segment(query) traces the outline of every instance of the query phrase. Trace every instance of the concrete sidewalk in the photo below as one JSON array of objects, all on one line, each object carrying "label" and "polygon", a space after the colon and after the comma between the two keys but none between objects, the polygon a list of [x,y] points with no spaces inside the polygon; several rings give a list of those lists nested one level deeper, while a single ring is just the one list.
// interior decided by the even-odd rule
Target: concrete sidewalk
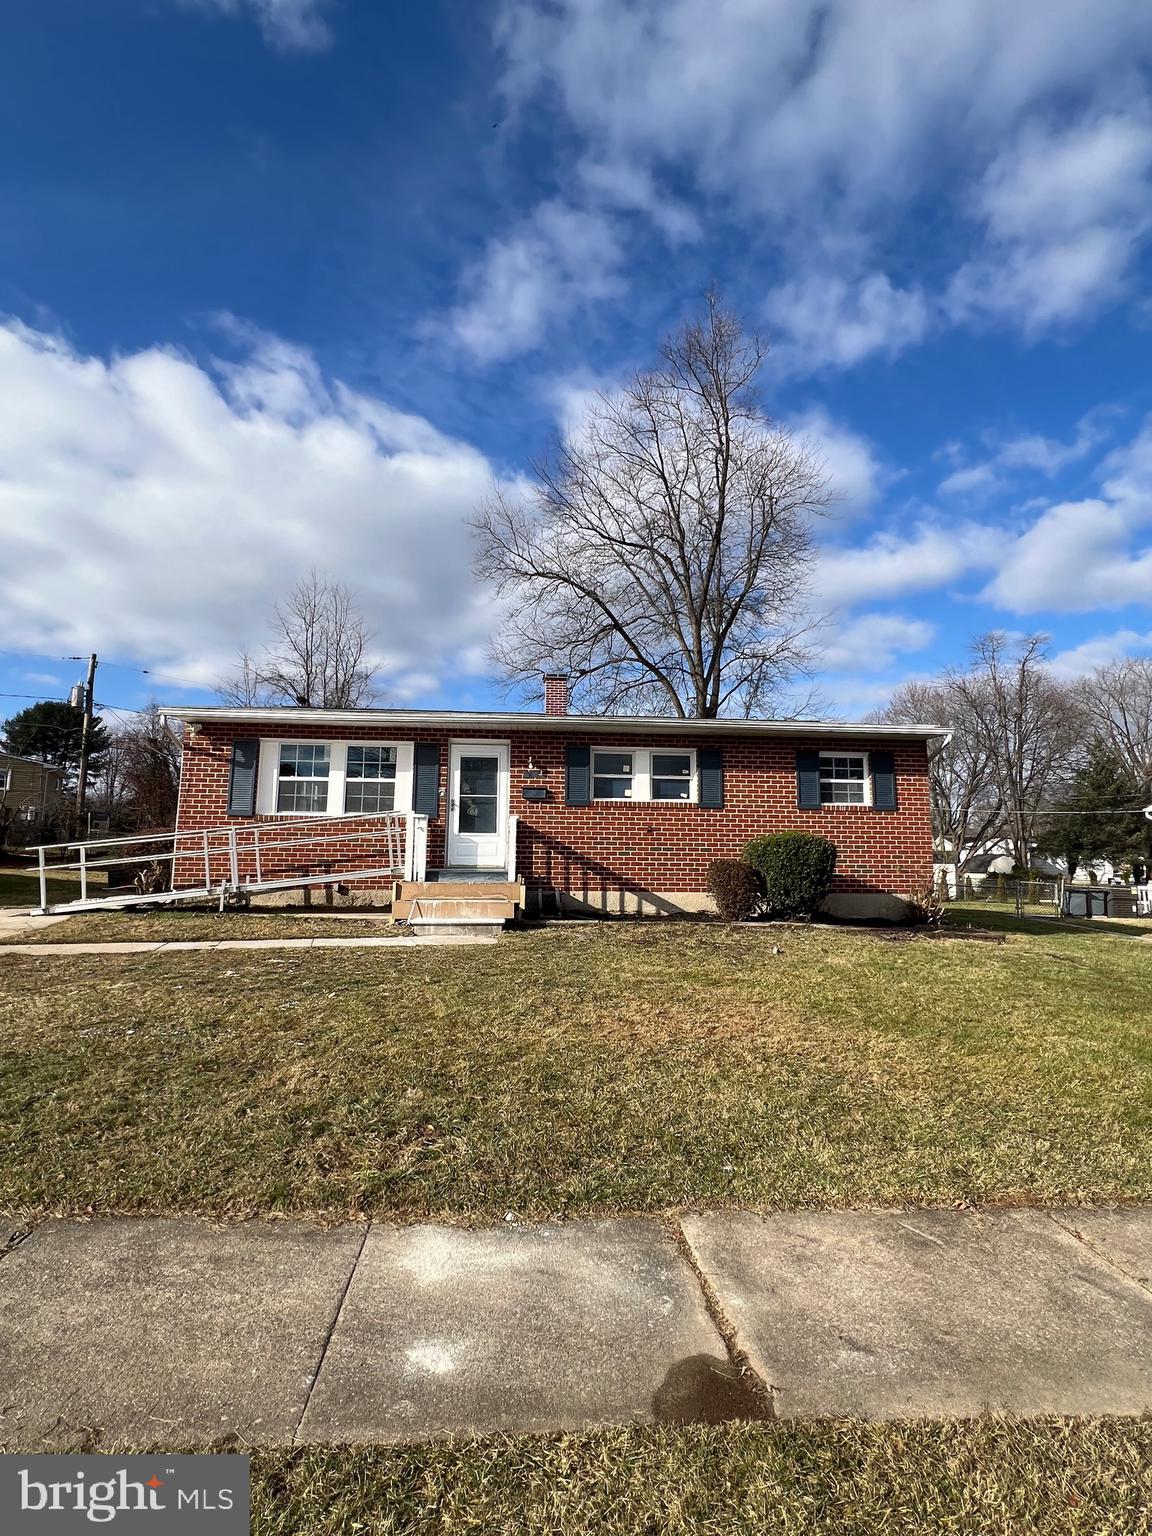
[{"label": "concrete sidewalk", "polygon": [[705,1422],[750,1417],[971,1415],[994,1409],[1023,1413],[1139,1413],[1152,1407],[1152,1211],[814,1213],[761,1217],[738,1213],[570,1222],[466,1231],[445,1226],[320,1228],[289,1221],[215,1225],[190,1219],[47,1221],[0,1258],[0,1448],[211,1443],[232,1434],[245,1443],[371,1443],[470,1433],[571,1429],[606,1423]]}]

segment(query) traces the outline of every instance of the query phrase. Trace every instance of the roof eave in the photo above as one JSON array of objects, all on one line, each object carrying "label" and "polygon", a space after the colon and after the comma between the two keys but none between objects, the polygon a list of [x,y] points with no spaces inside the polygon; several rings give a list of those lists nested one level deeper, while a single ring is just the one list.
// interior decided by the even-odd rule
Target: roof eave
[{"label": "roof eave", "polygon": [[829,737],[838,736],[872,737],[894,740],[931,740],[947,736],[947,728],[929,724],[896,725],[837,721],[716,719],[682,719],[671,717],[592,716],[486,712],[342,710],[276,706],[260,707],[164,706],[161,716],[191,723],[237,723],[290,725],[366,725],[457,728],[461,729],[558,731],[573,730],[606,734],[689,734]]}]

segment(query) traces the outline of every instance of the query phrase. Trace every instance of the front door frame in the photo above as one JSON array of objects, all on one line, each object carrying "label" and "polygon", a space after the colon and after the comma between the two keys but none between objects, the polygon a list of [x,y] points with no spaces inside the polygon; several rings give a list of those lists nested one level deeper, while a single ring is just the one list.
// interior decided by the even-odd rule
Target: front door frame
[{"label": "front door frame", "polygon": [[[510,742],[506,739],[487,739],[459,738],[449,741],[448,788],[448,812],[446,832],[445,862],[449,868],[504,869],[507,865],[507,844],[510,809]],[[498,755],[497,828],[495,834],[489,834],[482,845],[473,834],[460,834],[457,830],[459,795],[459,761],[462,755]]]}]

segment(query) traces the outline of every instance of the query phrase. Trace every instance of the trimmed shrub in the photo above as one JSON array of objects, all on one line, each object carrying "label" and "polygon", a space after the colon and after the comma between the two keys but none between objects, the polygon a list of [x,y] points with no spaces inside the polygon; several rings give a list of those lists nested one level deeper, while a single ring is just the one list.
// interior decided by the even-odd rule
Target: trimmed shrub
[{"label": "trimmed shrub", "polygon": [[707,872],[707,888],[715,903],[721,918],[730,922],[746,921],[759,906],[761,891],[760,880],[755,870],[746,861],[735,859],[715,859],[709,864]]},{"label": "trimmed shrub", "polygon": [[811,917],[821,906],[829,891],[837,857],[836,847],[830,840],[819,835],[800,831],[791,831],[751,839],[745,850],[744,859],[760,876],[766,904],[770,917]]}]

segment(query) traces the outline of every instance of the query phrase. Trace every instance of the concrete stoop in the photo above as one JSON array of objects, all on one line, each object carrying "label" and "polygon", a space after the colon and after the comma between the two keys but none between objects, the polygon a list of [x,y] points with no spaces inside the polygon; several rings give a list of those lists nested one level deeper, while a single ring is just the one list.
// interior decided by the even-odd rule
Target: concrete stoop
[{"label": "concrete stoop", "polygon": [[393,915],[396,921],[407,921],[418,934],[445,933],[469,935],[496,934],[517,917],[523,903],[523,888],[518,882],[452,880],[437,880],[420,882],[402,882],[397,885],[393,901]]}]

